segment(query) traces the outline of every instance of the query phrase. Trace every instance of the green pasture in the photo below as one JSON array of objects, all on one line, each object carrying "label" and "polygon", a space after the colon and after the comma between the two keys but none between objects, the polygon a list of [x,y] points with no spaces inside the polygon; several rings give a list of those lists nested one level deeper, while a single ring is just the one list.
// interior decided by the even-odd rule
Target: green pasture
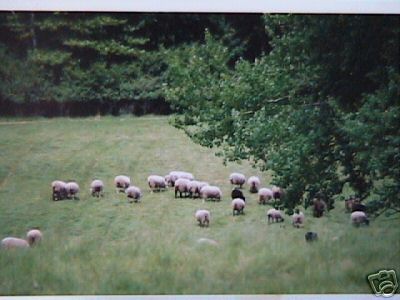
[{"label": "green pasture", "polygon": [[[254,169],[247,163],[222,165],[222,159],[214,156],[214,150],[196,145],[181,131],[169,125],[167,117],[122,117],[69,119],[65,118],[26,120],[0,119],[0,239],[9,236],[24,237],[29,227],[40,227],[44,235],[42,243],[37,247],[28,250],[0,251],[0,295],[141,294],[243,294],[310,293],[372,293],[365,276],[381,269],[395,268],[400,275],[400,217],[395,215],[389,219],[383,216],[371,221],[370,227],[353,228],[341,202],[336,204],[336,208],[321,219],[312,218],[310,209],[306,211],[306,226],[300,229],[293,228],[287,215],[284,224],[267,224],[266,216],[267,206],[258,206],[255,196],[245,191],[247,201],[244,215],[232,217],[230,194],[229,174],[234,171],[260,176],[263,186],[270,186],[271,175]],[[198,199],[175,199],[172,189],[159,193],[150,193],[146,179],[151,174],[165,175],[171,170],[183,170],[193,173],[197,179],[222,187],[223,197],[221,202],[204,202]],[[79,200],[52,201],[50,183],[56,179],[77,181],[81,188]],[[143,189],[142,203],[129,203],[123,193],[117,194],[113,186],[114,177],[120,174],[130,175],[134,185]],[[209,228],[200,228],[194,218],[195,211],[202,208],[209,209],[212,215]],[[89,192],[90,182],[96,178],[102,179],[106,186],[104,198],[92,198]],[[304,234],[308,231],[318,231],[319,241],[309,244],[304,241]],[[208,238],[217,241],[218,245],[198,244],[198,238]]]}]

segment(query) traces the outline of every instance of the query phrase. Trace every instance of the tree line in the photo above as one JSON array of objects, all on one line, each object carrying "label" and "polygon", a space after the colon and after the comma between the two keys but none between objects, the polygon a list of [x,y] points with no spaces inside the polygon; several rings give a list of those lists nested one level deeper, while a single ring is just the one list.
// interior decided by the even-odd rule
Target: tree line
[{"label": "tree line", "polygon": [[110,113],[132,112],[137,114],[153,112],[170,113],[170,106],[166,104],[162,89],[167,67],[166,57],[170,49],[177,47],[181,44],[204,41],[204,28],[209,28],[216,36],[222,38],[240,54],[250,58],[260,53],[266,44],[261,15],[186,14],[147,14],[125,13],[74,13],[60,12],[52,13],[30,12],[7,13],[3,12],[0,16],[0,58],[3,63],[0,67],[0,100],[3,114],[83,115],[97,113],[105,114]]}]

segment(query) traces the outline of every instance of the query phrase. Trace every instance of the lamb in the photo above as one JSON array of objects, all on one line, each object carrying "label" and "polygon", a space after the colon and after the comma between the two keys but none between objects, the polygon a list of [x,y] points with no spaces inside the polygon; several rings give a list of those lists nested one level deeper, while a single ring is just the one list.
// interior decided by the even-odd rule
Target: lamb
[{"label": "lamb", "polygon": [[156,175],[150,175],[147,179],[150,190],[153,192],[157,190],[158,191],[165,190],[166,186],[166,183],[164,177]]},{"label": "lamb", "polygon": [[243,200],[243,201],[247,201],[246,200],[242,192],[239,188],[236,187],[232,190],[231,195],[232,200],[236,198],[239,198]]},{"label": "lamb", "polygon": [[258,203],[261,204],[267,204],[273,197],[273,193],[271,189],[265,188],[261,188],[258,192],[259,200],[258,198]]},{"label": "lamb", "polygon": [[273,222],[283,222],[284,220],[283,216],[282,215],[281,211],[274,208],[267,210],[268,223]]},{"label": "lamb", "polygon": [[231,205],[232,203],[233,212],[233,216],[235,216],[235,211],[236,213],[236,215],[243,214],[244,214],[245,203],[246,202],[242,200],[244,199],[236,198],[232,200]]},{"label": "lamb", "polygon": [[195,214],[195,217],[198,222],[199,222],[199,226],[203,227],[206,226],[208,227],[209,226],[210,218],[210,212],[207,210],[197,210]]},{"label": "lamb", "polygon": [[260,185],[260,181],[259,177],[255,176],[250,176],[247,182],[249,186],[249,189],[250,193],[257,193],[259,191]]},{"label": "lamb", "polygon": [[97,179],[95,180],[93,180],[90,186],[90,191],[92,196],[95,197],[95,196],[97,197],[104,196],[104,191],[103,193],[104,187],[104,185],[102,181]]},{"label": "lamb", "polygon": [[202,187],[209,185],[207,182],[202,182],[194,180],[192,181],[190,181],[188,185],[189,191],[189,197],[193,198],[200,197],[200,191]]},{"label": "lamb", "polygon": [[53,201],[56,201],[65,199],[67,196],[67,187],[65,182],[58,180],[54,181],[53,181],[51,185],[52,187],[52,197]]},{"label": "lamb", "polygon": [[368,225],[369,225],[369,220],[365,212],[360,211],[356,211],[351,213],[351,220],[352,224],[358,227],[359,226],[363,224]]},{"label": "lamb", "polygon": [[75,196],[78,194],[79,190],[79,186],[76,182],[72,181],[71,182],[67,182],[66,187],[67,192],[67,196],[68,198],[79,199],[79,198]]},{"label": "lamb", "polygon": [[119,175],[115,177],[114,181],[116,188],[116,192],[125,192],[126,189],[130,186],[131,182],[130,177],[123,175]]},{"label": "lamb", "polygon": [[130,203],[135,202],[140,202],[140,200],[142,196],[141,190],[138,187],[134,186],[129,186],[125,191],[126,194],[129,199],[129,201]]},{"label": "lamb", "polygon": [[175,198],[177,198],[178,191],[179,193],[180,198],[182,198],[182,192],[184,197],[190,196],[189,195],[189,186],[190,180],[184,178],[180,178],[176,180],[174,185],[175,187]]},{"label": "lamb", "polygon": [[210,186],[204,186],[200,191],[201,197],[205,200],[209,199],[216,200],[220,201],[222,196],[222,192],[221,191],[218,187],[208,185]]},{"label": "lamb", "polygon": [[231,173],[229,179],[232,185],[239,185],[241,190],[242,187],[244,183],[245,185],[246,179],[246,178],[243,174],[239,173]]},{"label": "lamb", "polygon": [[192,180],[194,180],[194,176],[190,173],[182,171],[172,171],[167,175],[165,177],[165,181],[167,182],[168,186],[173,187],[175,186],[175,181],[181,178],[187,179],[191,181]]},{"label": "lamb", "polygon": [[34,229],[27,232],[27,240],[13,237],[7,237],[2,240],[0,244],[2,248],[6,249],[23,248],[27,248],[32,247],[42,240],[42,234],[39,229]]},{"label": "lamb", "polygon": [[305,218],[303,213],[298,210],[300,209],[296,209],[295,212],[292,217],[292,225],[295,227],[299,228],[304,226],[304,220]]}]

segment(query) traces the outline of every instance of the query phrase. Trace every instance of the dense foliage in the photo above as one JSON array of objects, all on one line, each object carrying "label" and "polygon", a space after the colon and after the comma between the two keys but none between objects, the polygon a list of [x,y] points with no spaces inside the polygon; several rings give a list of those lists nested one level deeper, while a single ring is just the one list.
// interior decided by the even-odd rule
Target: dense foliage
[{"label": "dense foliage", "polygon": [[248,159],[264,170],[270,169],[274,171],[276,184],[285,188],[287,192],[283,205],[290,210],[304,201],[307,207],[315,196],[323,197],[332,209],[334,200],[348,186],[363,199],[369,197],[371,206],[378,213],[386,209],[398,210],[400,206],[400,178],[399,71],[399,18],[395,16],[265,16],[265,27],[270,39],[270,51],[251,62],[239,59],[233,68],[229,68],[230,54],[223,44],[206,33],[206,43],[182,47],[170,54],[168,80],[165,90],[167,99],[182,113],[175,119],[175,125],[183,128],[193,139],[206,146],[222,146],[222,154],[228,160],[239,160]]}]

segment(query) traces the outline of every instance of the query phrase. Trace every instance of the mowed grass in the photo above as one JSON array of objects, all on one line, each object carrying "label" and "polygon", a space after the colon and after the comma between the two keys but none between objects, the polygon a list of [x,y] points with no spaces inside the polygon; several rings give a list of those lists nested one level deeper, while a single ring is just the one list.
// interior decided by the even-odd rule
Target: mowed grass
[{"label": "mowed grass", "polygon": [[[215,156],[213,150],[195,144],[182,132],[169,125],[167,117],[146,117],[136,118],[126,117],[94,119],[55,119],[16,123],[9,119],[0,123],[0,238],[8,236],[24,237],[28,228],[38,226],[44,234],[44,240],[38,247],[20,251],[0,251],[0,295],[90,294],[245,294],[300,293],[372,293],[365,276],[380,269],[400,269],[400,220],[398,216],[389,220],[382,216],[371,222],[371,227],[353,228],[341,202],[326,218],[312,219],[310,211],[306,211],[306,226],[301,229],[292,228],[288,215],[284,224],[267,225],[266,212],[269,206],[258,206],[255,195],[245,192],[248,200],[244,215],[233,217],[231,208],[229,174],[233,171],[243,172],[246,176],[259,175],[265,187],[272,181],[270,175],[251,168],[248,163],[223,165],[221,159]],[[151,174],[165,175],[172,170],[184,170],[193,173],[196,178],[220,186],[223,192],[222,202],[205,202],[189,199],[175,199],[172,189],[159,193],[149,193],[146,178]],[[74,179],[81,185],[80,200],[52,201],[50,183],[56,179],[66,180]],[[129,203],[123,194],[116,194],[113,184],[114,177],[120,174],[128,174],[144,194],[141,203]],[[103,179],[106,186],[105,197],[99,199],[90,197],[89,186],[93,178]],[[201,208],[210,209],[212,216],[210,228],[200,228],[194,218],[195,211]],[[311,245],[305,242],[304,233],[311,230],[318,232],[320,239]],[[218,246],[197,243],[198,238],[208,238],[218,241]]]}]

